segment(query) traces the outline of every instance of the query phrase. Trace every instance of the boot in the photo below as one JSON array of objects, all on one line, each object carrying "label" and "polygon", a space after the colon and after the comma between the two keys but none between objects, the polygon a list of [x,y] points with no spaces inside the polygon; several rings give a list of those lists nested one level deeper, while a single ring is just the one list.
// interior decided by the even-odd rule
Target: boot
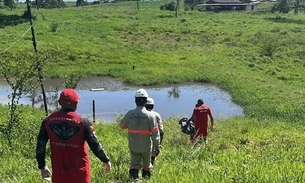
[{"label": "boot", "polygon": [[142,177],[146,179],[149,179],[151,176],[151,171],[148,171],[143,169],[142,172]]},{"label": "boot", "polygon": [[138,179],[139,178],[138,175],[138,170],[136,169],[130,169],[129,172],[130,178],[134,180]]}]

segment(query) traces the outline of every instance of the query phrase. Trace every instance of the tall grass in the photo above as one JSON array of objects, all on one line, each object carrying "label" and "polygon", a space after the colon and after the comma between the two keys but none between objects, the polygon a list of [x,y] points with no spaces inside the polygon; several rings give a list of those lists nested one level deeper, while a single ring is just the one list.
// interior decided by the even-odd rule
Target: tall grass
[{"label": "tall grass", "polygon": [[[203,145],[199,147],[194,147],[190,142],[188,136],[180,132],[180,128],[178,124],[178,119],[174,118],[170,118],[165,124],[165,137],[162,150],[156,161],[153,171],[153,178],[148,182],[241,182],[303,182],[305,179],[303,172],[304,166],[304,160],[302,154],[304,147],[301,145],[305,138],[303,132],[305,127],[301,125],[290,125],[284,122],[274,121],[260,121],[252,119],[248,119],[234,118],[217,122],[215,131],[210,133],[208,145]],[[102,164],[92,153],[90,154],[92,175],[92,183],[117,182],[128,182],[129,152],[127,145],[126,131],[120,129],[117,123],[114,124],[103,124],[95,125],[96,132],[105,149],[111,158],[113,167],[110,173],[106,175],[103,172]],[[37,164],[32,155],[26,159],[22,154],[15,153],[14,156],[8,154],[1,156],[1,160],[0,171],[1,175],[0,182],[41,182],[40,173],[37,169]],[[48,157],[47,161],[50,166],[49,158]],[[30,145],[34,148],[35,144]]]}]

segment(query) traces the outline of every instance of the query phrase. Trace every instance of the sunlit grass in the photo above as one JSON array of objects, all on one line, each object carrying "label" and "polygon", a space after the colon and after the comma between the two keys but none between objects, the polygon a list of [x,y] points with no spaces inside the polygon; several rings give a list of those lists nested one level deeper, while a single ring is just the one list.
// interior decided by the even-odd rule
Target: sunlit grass
[{"label": "sunlit grass", "polygon": [[[304,164],[302,153],[305,148],[301,145],[305,139],[305,134],[303,136],[304,126],[298,125],[290,125],[284,122],[276,121],[271,122],[237,118],[219,121],[215,125],[215,131],[211,132],[208,141],[208,145],[203,144],[198,147],[193,147],[189,140],[188,136],[180,132],[180,128],[178,124],[178,119],[174,118],[170,118],[164,125],[166,134],[160,156],[157,157],[152,179],[148,182],[294,182],[303,182],[305,178],[303,174]],[[92,176],[92,182],[98,183],[109,182],[128,182],[129,152],[127,145],[126,131],[119,128],[118,124],[103,124],[95,125],[96,133],[108,154],[111,158],[113,167],[111,172],[106,176],[103,172],[103,167],[101,162],[90,152]],[[7,155],[1,156],[1,177],[0,182],[18,182],[29,181],[35,183],[41,182],[40,173],[37,169],[36,161],[33,157],[29,158],[25,158],[20,154],[16,153],[14,157]],[[49,158],[47,160],[49,164]]]}]

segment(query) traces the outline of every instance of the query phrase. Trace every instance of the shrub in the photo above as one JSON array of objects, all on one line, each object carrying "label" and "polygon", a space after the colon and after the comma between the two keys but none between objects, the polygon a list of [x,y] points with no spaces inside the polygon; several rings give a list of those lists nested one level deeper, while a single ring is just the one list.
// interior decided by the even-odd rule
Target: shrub
[{"label": "shrub", "polygon": [[37,6],[40,8],[50,9],[57,8],[65,8],[66,6],[65,2],[62,0],[38,0],[38,2]]},{"label": "shrub", "polygon": [[273,54],[275,50],[275,48],[274,48],[272,43],[267,43],[263,45],[262,46],[262,54],[265,56],[272,57]]},{"label": "shrub", "polygon": [[84,6],[89,5],[89,2],[88,2],[84,0],[77,0],[76,2],[76,6]]},{"label": "shrub", "polygon": [[56,32],[59,26],[59,23],[55,22],[52,22],[49,27],[50,27],[51,32]]},{"label": "shrub", "polygon": [[160,10],[164,10],[175,11],[175,2],[171,2],[171,3],[163,5],[160,6]]}]

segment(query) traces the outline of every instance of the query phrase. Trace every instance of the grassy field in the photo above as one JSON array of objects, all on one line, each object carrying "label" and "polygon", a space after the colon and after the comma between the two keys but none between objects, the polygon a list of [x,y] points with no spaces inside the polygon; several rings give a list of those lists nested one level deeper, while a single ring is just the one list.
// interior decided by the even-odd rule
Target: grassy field
[{"label": "grassy field", "polygon": [[[179,132],[178,120],[174,117],[165,122],[165,134],[164,147],[154,169],[154,175],[150,182],[259,182],[305,182],[303,152],[305,109],[304,99],[305,95],[304,85],[305,71],[304,51],[305,45],[304,31],[305,26],[305,14],[273,14],[266,12],[267,4],[262,5],[259,12],[252,13],[240,12],[222,12],[218,13],[181,10],[176,18],[174,12],[162,11],[158,8],[170,1],[140,2],[140,11],[137,10],[136,2],[132,2],[112,3],[83,7],[72,7],[52,10],[32,9],[34,17],[34,26],[38,52],[46,57],[43,67],[43,72],[46,77],[62,77],[76,73],[82,76],[111,76],[130,84],[139,85],[164,85],[172,83],[199,82],[212,83],[230,92],[234,101],[243,107],[246,117],[216,121],[216,130],[210,134],[209,145],[193,148],[186,135]],[[35,139],[43,112],[29,109],[25,109],[23,120],[25,130],[16,138],[14,151],[8,151],[5,139],[1,133],[0,158],[0,182],[41,182],[34,157]],[[126,133],[118,128],[117,124],[105,125],[96,125],[97,133],[112,159],[113,169],[109,175],[103,175],[102,166],[95,157],[91,155],[92,169],[92,182],[128,182],[128,168],[129,156],[127,146]],[[24,3],[12,11],[1,9],[0,18],[4,20],[15,19],[1,24],[0,35],[0,52],[8,62],[10,56],[15,58],[33,52],[31,37],[29,23],[20,18],[25,9]],[[0,106],[1,120],[5,122],[8,115],[6,106]]]}]

